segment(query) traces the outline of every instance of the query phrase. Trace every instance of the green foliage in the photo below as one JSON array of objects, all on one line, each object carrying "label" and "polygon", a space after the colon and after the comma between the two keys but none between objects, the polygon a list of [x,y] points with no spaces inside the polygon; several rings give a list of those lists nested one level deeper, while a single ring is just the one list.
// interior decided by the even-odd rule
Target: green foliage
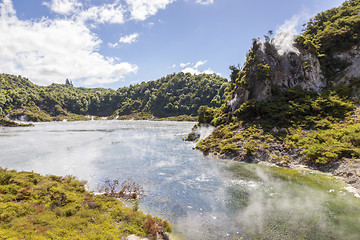
[{"label": "green foliage", "polygon": [[251,122],[259,122],[264,128],[281,127],[296,127],[300,126],[306,128],[310,128],[316,124],[319,121],[327,117],[336,120],[342,119],[355,108],[354,104],[350,101],[341,97],[333,91],[324,91],[320,93],[304,90],[299,86],[288,89],[284,92],[278,91],[274,85],[273,94],[273,98],[267,101],[263,101],[249,100],[242,104],[240,108],[235,111],[235,116],[240,120]]},{"label": "green foliage", "polygon": [[[281,156],[274,155],[272,159],[288,163],[289,157],[285,152],[297,148],[302,149],[302,154],[306,155],[310,164],[325,164],[345,158],[359,158],[360,147],[359,122],[359,111],[354,105],[360,101],[349,96],[358,96],[360,87],[360,77],[349,77],[346,82],[340,84],[336,87],[331,87],[331,81],[350,64],[335,55],[349,49],[360,42],[360,0],[347,0],[339,8],[335,8],[319,14],[310,20],[302,34],[297,39],[298,44],[319,58],[323,73],[329,85],[319,93],[312,91],[305,90],[298,86],[288,89],[272,86],[270,99],[259,101],[255,100],[258,96],[252,96],[232,113],[226,104],[219,108],[202,108],[199,121],[210,123],[217,127],[211,135],[198,143],[196,147],[206,152],[215,152],[223,154],[234,152],[249,155],[275,144],[283,149]],[[225,95],[228,101],[234,98],[236,89],[240,90],[236,94],[246,94],[245,90],[256,84],[261,84],[265,79],[270,79],[273,74],[269,66],[254,54],[260,46],[255,38],[253,48],[247,54],[246,61],[243,68],[231,67],[231,81],[226,88]],[[310,71],[312,66],[305,62],[304,67],[305,71]],[[267,41],[263,44],[271,44]]]},{"label": "green foliage", "polygon": [[220,148],[220,153],[232,153],[237,151],[241,149],[234,143],[227,143],[229,144],[225,144],[221,147]]},{"label": "green foliage", "polygon": [[360,0],[348,0],[343,3],[342,6],[325,11],[318,14],[308,22],[302,36],[299,36],[297,40],[303,47],[309,50],[320,58],[322,69],[327,79],[332,79],[339,72],[345,68],[349,63],[345,62],[339,58],[335,58],[334,55],[337,52],[344,51],[350,49],[354,44],[358,44],[360,41],[360,15],[358,14],[360,11]]},{"label": "green foliage", "polygon": [[257,67],[256,72],[255,79],[258,81],[264,81],[271,78],[272,72],[271,67],[264,62],[259,62],[261,63],[258,63],[256,67]]},{"label": "green foliage", "polygon": [[[347,78],[347,81],[340,84],[333,90],[337,92],[337,94],[343,98],[349,98],[349,96],[353,96],[360,95],[359,93],[360,87],[360,77],[349,77],[351,78]],[[352,98],[351,100],[359,103],[359,99]]]},{"label": "green foliage", "polygon": [[[84,187],[85,183],[77,180],[73,177],[43,176],[29,172],[19,172],[6,170],[0,168],[0,236],[5,239],[120,239],[125,236],[132,234],[136,234],[140,236],[154,237],[153,232],[149,232],[146,226],[148,219],[153,217],[146,215],[140,211],[134,211],[123,206],[122,202],[114,198],[103,195],[94,195],[86,191]],[[158,218],[154,218],[158,223],[160,234],[171,231],[171,226],[166,222]]]},{"label": "green foliage", "polygon": [[0,118],[0,126],[12,127],[27,126],[35,126],[31,123],[27,124],[23,124],[19,123],[9,120],[8,120],[4,118]]},{"label": "green foliage", "polygon": [[[211,110],[217,114],[227,115],[227,123],[217,126],[212,135],[198,143],[197,147],[205,152],[217,152],[221,153],[240,152],[241,146],[245,154],[250,155],[262,148],[276,142],[281,142],[285,149],[297,148],[304,149],[301,153],[307,156],[310,164],[325,164],[345,158],[360,157],[360,126],[357,118],[353,116],[355,108],[354,102],[343,94],[347,89],[336,88],[332,90],[328,89],[320,93],[304,90],[300,87],[291,88],[283,92],[273,86],[272,98],[267,101],[248,100],[237,109],[234,114],[236,118],[230,117],[231,114],[216,109]],[[353,85],[357,84],[358,78],[351,78]]]},{"label": "green foliage", "polygon": [[196,116],[199,107],[203,105],[214,107],[220,107],[224,102],[225,97],[224,93],[227,85],[227,80],[218,76],[206,74],[195,75],[181,73],[177,74],[172,74],[157,80],[121,88],[117,90],[95,88],[95,89],[73,87],[71,82],[67,79],[66,84],[53,84],[47,87],[42,87],[32,84],[28,79],[6,74],[0,74],[0,117],[8,114],[13,118],[20,118],[25,116],[25,120],[34,121],[49,121],[66,119],[71,120],[86,120],[84,115],[107,116],[126,116],[136,114],[151,116],[158,118],[171,117],[184,115],[191,116]]},{"label": "green foliage", "polygon": [[214,117],[214,109],[206,106],[200,106],[199,110],[198,111],[198,119],[199,123],[211,123]]},{"label": "green foliage", "polygon": [[316,131],[311,131],[298,141],[298,145],[305,149],[302,153],[307,155],[310,159],[316,163],[323,164],[340,159],[344,157],[351,158],[360,158],[360,123],[351,125],[345,124],[334,124],[329,127],[329,129]]},{"label": "green foliage", "polygon": [[247,155],[253,155],[251,154],[259,149],[259,146],[256,141],[252,140],[246,144],[243,145],[243,147],[245,150]]},{"label": "green foliage", "polygon": [[126,88],[122,88],[117,90],[120,97],[120,107],[116,112],[117,115],[127,115],[136,112],[147,112],[152,114],[156,117],[164,118],[162,117],[185,115],[191,115],[195,116],[200,106],[205,105],[211,107],[220,107],[223,102],[225,97],[224,94],[227,80],[214,75],[203,74],[197,75],[192,75],[188,73],[179,73],[177,74],[172,74],[155,81],[144,82],[140,84]]}]

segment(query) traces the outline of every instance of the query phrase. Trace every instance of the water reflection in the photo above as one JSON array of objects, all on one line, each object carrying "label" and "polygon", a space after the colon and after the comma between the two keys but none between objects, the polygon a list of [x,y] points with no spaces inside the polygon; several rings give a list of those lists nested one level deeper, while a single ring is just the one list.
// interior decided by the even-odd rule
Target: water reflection
[{"label": "water reflection", "polygon": [[125,180],[131,178],[144,187],[146,195],[140,204],[143,210],[170,220],[174,226],[175,233],[185,239],[236,239],[242,236],[247,239],[359,239],[360,231],[357,226],[360,222],[360,210],[359,201],[346,193],[338,183],[326,177],[319,177],[314,174],[282,171],[265,167],[250,165],[204,157],[200,152],[192,150],[193,144],[181,141],[191,129],[194,123],[131,121],[88,121],[90,122],[44,123],[38,124],[33,128],[0,128],[0,166],[12,169],[33,171],[45,174],[67,175],[71,174],[88,181],[88,188],[94,190],[107,179]]}]

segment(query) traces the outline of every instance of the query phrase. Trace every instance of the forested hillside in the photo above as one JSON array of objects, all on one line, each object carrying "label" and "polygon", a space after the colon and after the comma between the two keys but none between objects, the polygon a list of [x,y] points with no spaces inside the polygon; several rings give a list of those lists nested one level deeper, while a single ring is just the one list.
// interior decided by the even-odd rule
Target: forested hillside
[{"label": "forested hillside", "polygon": [[156,117],[166,117],[184,115],[197,115],[198,108],[202,105],[217,107],[223,103],[227,80],[218,76],[205,74],[197,75],[179,73],[169,75],[155,81],[145,82],[116,90],[97,88],[93,89],[89,88],[77,88],[72,86],[71,82],[67,80],[65,84],[53,84],[46,87],[38,86],[30,82],[27,78],[5,74],[0,74],[0,115],[15,119],[20,119],[32,121],[47,121],[67,119],[74,120],[78,120],[85,119],[85,115],[100,116],[120,116],[138,113],[144,113]]},{"label": "forested hillside", "polygon": [[271,162],[283,166],[290,166],[296,164],[333,167],[334,172],[338,171],[339,163],[344,164],[344,172],[337,173],[348,177],[351,183],[360,188],[360,179],[350,163],[360,162],[360,109],[358,108],[360,92],[360,27],[360,0],[344,1],[341,6],[319,14],[310,20],[302,34],[296,38],[293,51],[281,53],[274,39],[263,42],[255,40],[243,68],[230,67],[232,71],[231,80],[225,94],[228,101],[219,108],[200,108],[199,119],[200,123],[209,123],[217,127],[212,135],[198,143],[197,147],[207,153],[218,154],[240,160],[256,162],[261,161]]}]

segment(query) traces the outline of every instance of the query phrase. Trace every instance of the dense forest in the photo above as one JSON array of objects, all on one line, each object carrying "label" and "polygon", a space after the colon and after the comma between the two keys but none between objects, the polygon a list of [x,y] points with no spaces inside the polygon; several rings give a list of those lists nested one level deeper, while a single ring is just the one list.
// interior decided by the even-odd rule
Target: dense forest
[{"label": "dense forest", "polygon": [[218,76],[206,74],[192,75],[189,73],[178,73],[169,75],[155,81],[145,82],[116,90],[99,88],[90,88],[74,87],[70,81],[66,79],[65,84],[53,84],[47,87],[37,86],[24,77],[5,74],[0,74],[0,112],[1,116],[7,116],[12,119],[21,119],[31,121],[46,121],[67,119],[74,120],[84,120],[86,115],[99,116],[122,116],[137,113],[146,114],[158,118],[185,115],[191,115],[196,116],[199,106],[206,105],[212,107],[219,107],[224,101],[224,92],[227,84],[227,80]]},{"label": "dense forest", "polygon": [[[249,99],[244,102],[236,109],[232,109],[229,103],[238,96],[235,89],[257,80],[252,78],[262,73],[253,63],[259,62],[259,56],[255,56],[251,49],[247,56],[247,60],[242,69],[231,66],[231,81],[225,93],[227,100],[220,108],[202,107],[199,112],[199,123],[213,124],[216,128],[212,135],[198,143],[197,147],[207,153],[215,153],[252,161],[258,157],[285,166],[298,159],[309,165],[318,165],[331,164],[348,159],[360,159],[360,111],[356,104],[359,104],[360,76],[356,75],[346,76],[345,69],[356,62],[348,60],[356,57],[359,52],[360,34],[360,0],[355,0],[346,1],[339,7],[320,13],[310,20],[303,32],[296,40],[298,49],[303,52],[310,52],[319,59],[326,86],[319,91],[304,89],[299,85],[287,89],[273,84],[268,99],[261,100],[255,99]],[[274,71],[262,60],[262,65],[270,74],[263,77],[264,81],[271,81]],[[340,78],[345,76],[345,82],[335,82]],[[352,49],[349,54],[343,54]]]}]

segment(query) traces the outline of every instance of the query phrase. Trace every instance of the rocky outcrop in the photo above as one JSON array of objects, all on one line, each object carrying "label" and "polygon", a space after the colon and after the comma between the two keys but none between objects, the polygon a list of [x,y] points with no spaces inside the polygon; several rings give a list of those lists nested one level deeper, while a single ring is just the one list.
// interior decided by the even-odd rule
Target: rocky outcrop
[{"label": "rocky outcrop", "polygon": [[350,50],[336,54],[334,57],[340,59],[349,63],[349,65],[345,70],[340,73],[338,77],[336,77],[334,83],[335,85],[339,85],[341,83],[347,83],[347,79],[351,77],[360,77],[360,45],[354,45]]},{"label": "rocky outcrop", "polygon": [[5,118],[0,118],[0,127],[22,127],[35,126],[31,123],[23,124],[24,123],[19,123],[9,120]]},{"label": "rocky outcrop", "polygon": [[265,100],[271,97],[271,90],[273,85],[277,86],[282,90],[293,87],[298,85],[307,90],[313,90],[318,92],[327,85],[322,75],[320,65],[318,58],[306,50],[300,49],[295,46],[290,51],[284,51],[272,42],[268,41],[264,43],[258,40],[254,40],[252,48],[248,54],[247,61],[242,69],[239,73],[236,80],[236,87],[234,93],[234,98],[229,103],[233,112],[244,102],[250,99],[261,100]]},{"label": "rocky outcrop", "polygon": [[339,72],[337,76],[334,80],[334,87],[338,86],[342,84],[347,85],[352,85],[352,89],[351,96],[358,100],[360,99],[360,86],[357,86],[351,83],[351,79],[354,78],[360,78],[360,44],[356,45],[355,44],[352,48],[347,51],[335,54],[334,58],[337,58],[348,64],[348,65],[343,71]]}]

